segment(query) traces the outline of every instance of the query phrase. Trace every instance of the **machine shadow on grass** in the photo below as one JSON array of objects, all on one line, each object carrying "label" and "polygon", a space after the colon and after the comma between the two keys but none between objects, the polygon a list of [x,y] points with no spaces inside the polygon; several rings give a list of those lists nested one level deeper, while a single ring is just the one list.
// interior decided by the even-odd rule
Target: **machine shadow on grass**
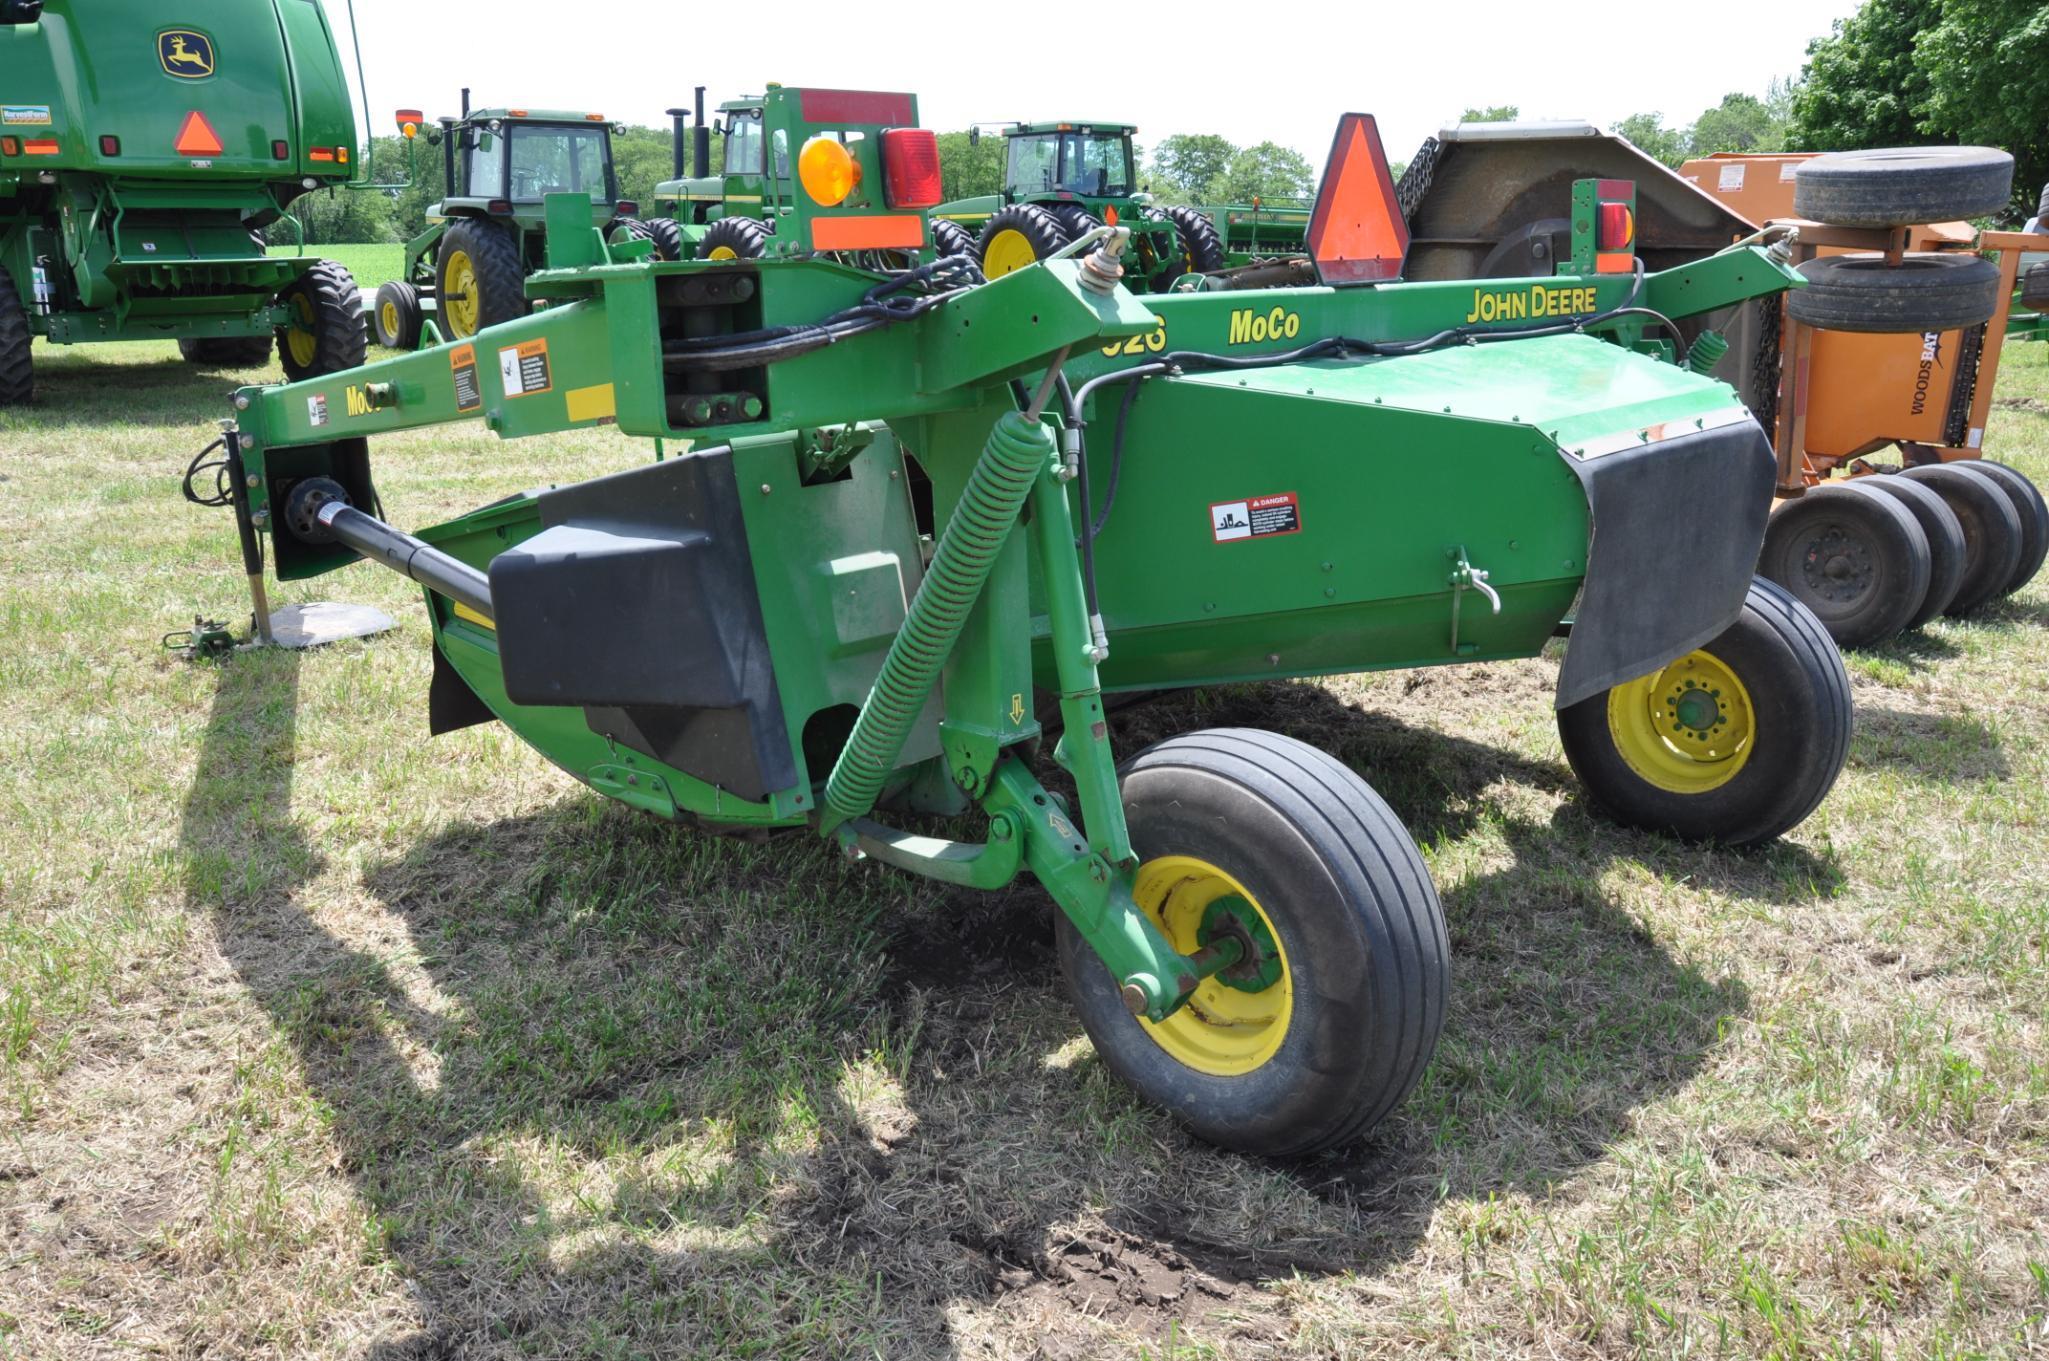
[{"label": "machine shadow on grass", "polygon": [[278,383],[284,380],[276,362],[251,369],[201,367],[184,361],[174,351],[156,361],[104,362],[39,344],[34,349],[36,397],[31,405],[11,413],[27,421],[66,431],[131,427],[150,429],[191,425],[196,434],[216,420],[233,414],[229,400],[235,389],[249,383]]},{"label": "machine shadow on grass", "polygon": [[1571,802],[1548,824],[1491,815],[1479,791],[1505,777],[1551,792],[1570,782],[1563,770],[1350,708],[1311,686],[1269,686],[1157,702],[1118,720],[1129,748],[1181,727],[1256,722],[1326,744],[1375,780],[1426,845],[1498,835],[1514,861],[1448,887],[1455,993],[1438,1059],[1404,1111],[1364,1142],[1298,1165],[1264,1164],[1199,1145],[1130,1097],[1080,1041],[1053,962],[1050,902],[1033,885],[977,896],[844,861],[809,836],[751,844],[702,836],[575,793],[537,814],[452,828],[363,873],[369,896],[402,923],[441,1002],[427,1008],[378,953],[328,930],[300,898],[321,867],[290,807],[299,657],[269,652],[224,664],[182,829],[190,900],[210,915],[225,955],[296,1055],[354,1185],[417,1305],[420,1329],[377,1342],[377,1358],[606,1353],[621,1339],[692,1355],[763,1349],[918,1356],[957,1354],[963,1327],[1008,1326],[1058,1355],[1099,1352],[1107,1325],[1128,1341],[1178,1330],[1243,1356],[1286,1352],[1288,1303],[1261,1283],[1298,1274],[1373,1273],[1403,1260],[1439,1210],[1514,1192],[1543,1197],[1603,1155],[1639,1109],[1687,1083],[1746,994],[1674,959],[1600,881],[1621,855],[1735,896],[1781,902],[1830,892],[1827,864],[1798,850],[1720,857],[1597,825]]}]

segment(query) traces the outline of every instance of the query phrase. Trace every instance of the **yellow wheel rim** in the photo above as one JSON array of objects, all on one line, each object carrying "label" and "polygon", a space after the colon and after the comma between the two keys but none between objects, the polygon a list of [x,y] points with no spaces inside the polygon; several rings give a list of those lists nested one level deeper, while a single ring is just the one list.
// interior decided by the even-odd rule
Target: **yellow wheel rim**
[{"label": "yellow wheel rim", "polygon": [[395,340],[399,338],[399,326],[398,311],[394,302],[387,300],[380,307],[380,320],[386,334],[390,336]]},{"label": "yellow wheel rim", "polygon": [[1609,731],[1619,754],[1633,772],[1657,788],[1677,794],[1702,794],[1725,785],[1744,767],[1756,741],[1756,718],[1750,696],[1733,669],[1707,651],[1695,651],[1654,674],[1612,688],[1608,700]]},{"label": "yellow wheel rim", "polygon": [[440,305],[450,336],[469,337],[478,331],[481,310],[476,269],[470,256],[463,249],[449,251],[442,272]]},{"label": "yellow wheel rim", "polygon": [[1029,239],[1016,229],[1005,229],[995,234],[984,253],[982,268],[985,278],[992,279],[1026,267],[1036,262],[1038,258]]},{"label": "yellow wheel rim", "polygon": [[735,250],[729,246],[721,245],[714,247],[705,258],[714,261],[728,261],[740,258]]},{"label": "yellow wheel rim", "polygon": [[1232,985],[1223,975],[1203,980],[1187,1003],[1161,1023],[1140,1020],[1149,1035],[1174,1059],[1197,1071],[1220,1076],[1237,1076],[1253,1071],[1271,1059],[1284,1042],[1292,1014],[1292,980],[1286,953],[1272,922],[1254,896],[1235,878],[1200,858],[1170,855],[1147,862],[1137,873],[1133,900],[1159,925],[1177,951],[1190,954],[1204,946],[1204,921],[1216,919],[1215,904],[1221,906],[1257,921],[1278,958],[1278,978],[1256,992]]},{"label": "yellow wheel rim", "polygon": [[292,297],[293,319],[286,329],[286,342],[295,364],[301,368],[310,367],[317,355],[318,339],[314,327],[314,312],[311,299],[305,292],[299,292]]}]

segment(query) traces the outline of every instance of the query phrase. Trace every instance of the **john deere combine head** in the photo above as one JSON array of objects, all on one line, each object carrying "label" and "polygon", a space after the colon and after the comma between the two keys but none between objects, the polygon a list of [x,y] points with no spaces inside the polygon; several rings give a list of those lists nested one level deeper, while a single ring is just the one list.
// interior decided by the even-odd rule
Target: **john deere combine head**
[{"label": "john deere combine head", "polygon": [[[1029,871],[1057,901],[1062,966],[1086,1028],[1114,1070],[1209,1140],[1267,1154],[1301,1153],[1352,1138],[1394,1110],[1427,1065],[1444,1018],[1449,940],[1418,848],[1364,780],[1324,752],[1266,731],[1211,729],[1120,753],[1105,692],[1528,656],[1569,631],[1556,702],[1567,753],[1595,801],[1629,824],[1731,843],[1776,837],[1817,805],[1843,762],[1849,727],[1847,678],[1827,637],[1799,605],[1751,577],[1773,474],[1768,442],[1727,386],[1680,363],[1665,321],[1786,289],[1790,272],[1745,246],[1654,274],[1631,253],[1627,183],[1576,185],[1561,208],[1592,244],[1583,273],[1401,283],[1407,237],[1370,118],[1342,122],[1308,236],[1321,287],[1136,298],[1121,282],[1122,232],[1093,228],[1061,255],[987,281],[958,254],[886,273],[816,257],[650,262],[647,242],[607,245],[579,195],[548,200],[548,265],[530,283],[549,308],[446,345],[311,382],[239,392],[227,466],[249,571],[303,579],[368,558],[422,582],[436,644],[430,728],[498,720],[595,790],[662,817],[720,828],[809,828],[845,853],[967,888],[994,889]],[[902,96],[790,92],[815,113],[793,143],[799,192],[776,234],[820,253],[878,246],[927,254],[932,135],[894,122]],[[508,439],[606,423],[658,443],[655,460],[591,481],[518,495],[413,534],[378,519],[372,448],[392,431],[479,418]],[[907,822],[923,811],[975,815],[978,839],[945,841]],[[1040,783],[1048,759],[1072,780],[1071,800]]]}]

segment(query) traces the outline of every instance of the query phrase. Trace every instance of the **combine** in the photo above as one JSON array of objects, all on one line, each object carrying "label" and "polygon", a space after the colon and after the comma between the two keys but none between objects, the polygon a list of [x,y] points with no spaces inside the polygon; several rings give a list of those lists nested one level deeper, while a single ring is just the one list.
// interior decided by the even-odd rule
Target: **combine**
[{"label": "combine", "polygon": [[275,343],[288,380],[353,368],[365,358],[358,288],[347,270],[333,261],[267,254],[262,234],[303,194],[350,181],[356,129],[335,43],[320,6],[295,0],[219,0],[186,14],[140,0],[6,0],[0,11],[0,264],[0,405],[29,401],[33,392],[31,344],[176,339],[185,360],[210,367],[265,363]]},{"label": "combine", "polygon": [[[262,631],[265,572],[300,581],[367,559],[421,583],[434,637],[430,730],[499,721],[592,789],[654,815],[717,830],[807,829],[845,853],[965,889],[993,890],[1029,872],[1057,903],[1058,951],[1075,1007],[1107,1064],[1205,1139],[1265,1155],[1300,1154],[1355,1138],[1398,1106],[1428,1064],[1446,1013],[1449,938],[1416,843],[1359,775],[1314,747],[1265,731],[1219,728],[1119,753],[1106,693],[1530,656],[1569,633],[1555,701],[1566,752],[1593,802],[1627,824],[1735,845],[1779,836],[1817,807],[1844,762],[1852,716],[1842,660],[1813,616],[1777,586],[1752,580],[1775,466],[1766,436],[1724,383],[1664,358],[1658,327],[1795,287],[1798,274],[1748,244],[1654,273],[1631,252],[1629,184],[1568,185],[1576,269],[1515,279],[1401,283],[1407,239],[1371,118],[1343,119],[1307,236],[1320,287],[1137,297],[1123,286],[1128,227],[1093,227],[1053,257],[987,280],[960,254],[932,253],[926,215],[940,200],[934,143],[903,94],[783,89],[797,189],[775,235],[812,255],[656,262],[646,242],[607,242],[585,194],[545,200],[546,263],[527,288],[550,306],[452,343],[298,384],[238,391],[215,471],[233,509]],[[654,459],[593,480],[518,494],[413,533],[382,519],[372,445],[396,431],[478,419],[506,439],[605,425],[654,442]],[[823,257],[867,242],[924,260],[883,272]],[[917,818],[950,815],[951,840]]]}]

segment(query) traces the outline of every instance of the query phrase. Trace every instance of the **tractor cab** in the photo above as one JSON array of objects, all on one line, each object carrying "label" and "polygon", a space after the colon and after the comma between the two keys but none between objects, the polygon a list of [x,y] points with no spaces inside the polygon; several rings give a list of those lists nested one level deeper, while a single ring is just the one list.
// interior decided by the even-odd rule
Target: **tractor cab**
[{"label": "tractor cab", "polygon": [[1006,166],[1004,196],[1008,202],[1083,202],[1098,216],[1128,208],[1138,195],[1132,140],[1135,126],[1123,125],[1063,124],[1018,124],[1006,132]]},{"label": "tractor cab", "polygon": [[475,112],[457,120],[447,120],[444,198],[430,210],[429,217],[486,216],[507,219],[531,217],[537,226],[546,194],[564,192],[589,194],[600,225],[613,217],[618,190],[610,140],[611,128],[601,114],[495,109]]},{"label": "tractor cab", "polygon": [[[789,129],[768,126],[767,96],[747,96],[718,105],[715,129],[708,129],[699,163],[689,177],[683,174],[683,112],[672,111],[676,121],[676,177],[656,185],[654,199],[659,209],[678,223],[702,226],[727,216],[743,216],[771,222],[790,198],[792,185]],[[721,172],[713,175],[708,160],[709,132],[715,130],[722,138]]]}]

